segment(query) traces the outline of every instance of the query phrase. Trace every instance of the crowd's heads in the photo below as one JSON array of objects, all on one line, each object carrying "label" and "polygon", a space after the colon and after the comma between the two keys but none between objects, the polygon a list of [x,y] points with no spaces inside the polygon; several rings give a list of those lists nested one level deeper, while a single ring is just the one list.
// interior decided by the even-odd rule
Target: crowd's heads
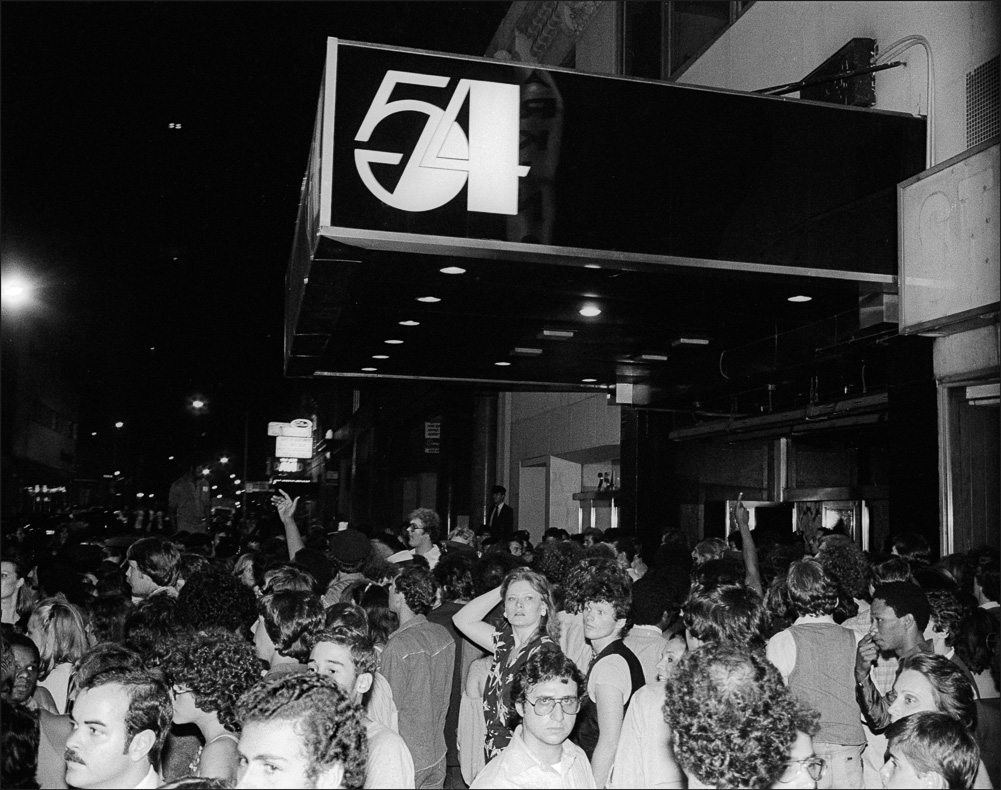
[{"label": "crowd's heads", "polygon": [[900,532],[892,538],[891,553],[908,561],[912,569],[919,566],[926,566],[930,564],[932,557],[932,549],[928,542],[922,535],[912,532]]},{"label": "crowd's heads", "polygon": [[506,552],[486,552],[473,565],[473,575],[474,595],[478,596],[501,585],[507,574],[512,570],[523,566],[518,560]]},{"label": "crowd's heads", "polygon": [[801,731],[811,736],[816,730],[816,718],[797,704],[778,672],[761,652],[727,644],[707,644],[683,657],[672,680],[666,687],[665,716],[675,736],[675,754],[685,773],[712,787],[767,788],[781,774],[790,749]]},{"label": "crowd's heads", "polygon": [[987,555],[981,558],[974,575],[974,593],[979,592],[984,601],[998,602],[1001,591],[1001,566],[995,548],[993,555]]},{"label": "crowd's heads", "polygon": [[279,592],[293,591],[314,593],[318,595],[324,591],[318,589],[315,578],[306,570],[291,563],[273,564],[262,572],[260,588],[263,594]]},{"label": "crowd's heads", "polygon": [[631,596],[632,604],[630,616],[631,622],[635,625],[661,625],[673,602],[673,591],[665,578],[655,572],[648,572],[632,585]]},{"label": "crowd's heads", "polygon": [[308,659],[309,651],[307,640],[309,634],[324,627],[325,614],[321,599],[311,592],[286,591],[264,594],[259,603],[259,621],[254,634],[258,657],[270,662],[275,652],[303,663]]},{"label": "crowd's heads", "polygon": [[211,568],[211,563],[209,559],[201,554],[190,552],[183,552],[180,556],[177,585],[178,590],[182,589],[184,585],[194,574],[207,571]]},{"label": "crowd's heads", "polygon": [[389,587],[371,583],[360,595],[358,599],[358,604],[364,611],[368,628],[368,636],[374,644],[384,645],[392,633],[399,626],[399,616],[389,608]]},{"label": "crowd's heads", "polygon": [[564,585],[564,608],[571,613],[576,613],[582,610],[584,603],[584,593],[592,581],[599,580],[603,578],[618,579],[625,574],[614,558],[604,557],[591,557],[585,556],[572,565],[566,575]]},{"label": "crowd's heads", "polygon": [[550,584],[562,589],[564,587],[567,575],[574,564],[582,556],[583,548],[579,544],[569,540],[545,541],[533,555],[532,568],[546,577]]},{"label": "crowd's heads", "polygon": [[554,745],[563,743],[569,736],[574,726],[581,699],[585,692],[585,680],[575,663],[559,650],[545,648],[538,651],[521,666],[513,680],[511,690],[511,699],[526,731],[533,737],[547,744]]},{"label": "crowd's heads", "polygon": [[560,627],[556,614],[555,603],[551,586],[544,576],[528,568],[520,567],[508,573],[501,585],[501,594],[505,617],[512,626],[537,624],[539,634],[547,634],[555,641],[559,641]]},{"label": "crowd's heads", "polygon": [[753,590],[738,583],[706,588],[694,585],[682,609],[689,649],[708,643],[728,645],[744,649],[756,649],[764,646],[767,627],[767,616],[761,597]]},{"label": "crowd's heads", "polygon": [[885,763],[879,773],[884,788],[972,788],[980,766],[980,750],[969,730],[945,713],[921,712],[895,721],[885,732],[888,742]]},{"label": "crowd's heads", "polygon": [[35,780],[38,762],[38,754],[40,735],[38,714],[17,703],[3,699],[0,703],[0,720],[2,724],[0,742],[0,786],[7,788],[16,788],[39,787]]},{"label": "crowd's heads", "polygon": [[390,585],[389,596],[389,608],[398,614],[403,613],[399,603],[404,603],[414,615],[426,615],[435,605],[438,584],[432,572],[426,568],[415,566],[411,566],[403,568]]},{"label": "crowd's heads", "polygon": [[171,723],[172,705],[169,688],[161,678],[151,672],[110,670],[91,677],[88,684],[80,689],[72,710],[73,730],[66,742],[66,781],[71,786],[80,788],[126,786],[134,786],[145,777],[150,765],[157,769],[161,751]]},{"label": "crowd's heads", "polygon": [[342,601],[325,608],[325,629],[344,629],[367,635],[368,631],[367,616],[365,610],[358,605],[349,601]]},{"label": "crowd's heads", "polygon": [[28,635],[39,649],[41,678],[45,678],[56,664],[67,662],[72,663],[81,657],[90,645],[83,617],[79,609],[75,606],[67,602],[65,598],[59,596],[41,600],[35,607],[29,619],[27,630]]},{"label": "crowd's heads", "polygon": [[441,590],[441,597],[443,601],[469,601],[473,596],[473,585],[472,570],[475,557],[463,552],[449,552],[441,557],[433,572]]},{"label": "crowd's heads", "polygon": [[93,642],[122,641],[124,637],[124,625],[127,617],[132,608],[131,600],[123,595],[97,596],[87,604],[88,618],[86,627],[91,637]]},{"label": "crowd's heads", "polygon": [[299,673],[257,684],[241,698],[236,711],[243,727],[239,747],[241,761],[237,788],[295,787],[314,788],[359,788],[363,786],[368,753],[366,734],[360,709],[333,679],[316,673]]},{"label": "crowd's heads", "polygon": [[249,635],[249,630],[257,616],[257,600],[251,589],[235,576],[220,569],[209,569],[193,575],[184,585],[177,598],[177,619],[183,625],[195,630],[222,628],[241,635]]},{"label": "crowd's heads", "polygon": [[147,654],[156,650],[175,632],[178,626],[178,601],[176,597],[166,594],[151,595],[134,606],[126,618],[123,629],[124,644],[143,654]]},{"label": "crowd's heads", "polygon": [[338,685],[357,702],[371,688],[376,670],[377,657],[374,645],[361,633],[344,629],[323,629],[313,635],[310,641],[311,647],[309,662],[309,668],[313,672],[332,677]]},{"label": "crowd's heads", "polygon": [[252,645],[244,638],[222,629],[197,632],[183,632],[173,639],[160,667],[174,691],[174,724],[186,724],[195,720],[197,709],[208,713],[215,712],[219,721],[227,730],[236,732],[240,729],[235,713],[235,704],[241,695],[261,679],[261,665]]},{"label": "crowd's heads", "polygon": [[958,666],[944,656],[929,654],[917,654],[902,659],[899,664],[897,677],[894,683],[895,698],[889,709],[890,718],[894,721],[920,711],[938,711],[949,715],[962,723],[968,730],[976,726],[976,692],[967,677]]},{"label": "crowd's heads", "polygon": [[832,615],[838,603],[838,594],[837,583],[820,562],[812,558],[805,558],[791,564],[786,577],[786,584],[789,596],[789,600],[798,616],[810,615],[814,616]]},{"label": "crowd's heads", "polygon": [[925,638],[935,640],[937,652],[939,641],[946,648],[953,648],[959,640],[961,635],[961,626],[967,611],[955,593],[947,590],[931,590],[926,592],[931,612],[928,624],[924,632]]},{"label": "crowd's heads", "polygon": [[584,585],[580,595],[583,605],[584,634],[589,640],[602,639],[616,634],[622,638],[627,634],[631,626],[630,616],[632,605],[632,583],[630,578],[624,571],[617,574],[609,574],[597,577]]},{"label": "crowd's heads", "polygon": [[871,566],[871,585],[875,587],[892,582],[909,582],[916,585],[909,562],[904,558],[892,555],[877,562]]},{"label": "crowd's heads", "polygon": [[355,573],[360,572],[371,552],[371,544],[368,537],[356,529],[349,528],[344,530],[332,532],[328,538],[330,554],[334,564],[341,573]]},{"label": "crowd's heads", "polygon": [[89,686],[93,677],[110,670],[120,670],[127,671],[144,669],[144,660],[140,654],[122,644],[115,642],[101,642],[90,648],[74,665],[70,680],[69,697],[74,700],[82,687]]},{"label": "crowd's heads", "polygon": [[696,566],[710,560],[722,558],[727,550],[727,542],[721,538],[714,537],[703,540],[696,544],[692,552],[692,558]]},{"label": "crowd's heads", "polygon": [[5,640],[9,645],[12,652],[13,662],[13,679],[11,689],[11,697],[14,702],[21,704],[27,704],[36,690],[40,669],[40,656],[38,648],[30,638],[16,632],[9,635]]},{"label": "crowd's heads", "polygon": [[858,600],[868,600],[871,576],[868,561],[858,545],[848,536],[834,535],[823,540],[816,558],[847,594]]},{"label": "crowd's heads", "polygon": [[926,594],[918,585],[907,582],[891,582],[877,587],[873,594],[873,603],[871,609],[872,626],[871,631],[877,645],[881,650],[894,652],[906,646],[909,640],[914,639],[914,630],[920,637],[927,626],[931,611]]},{"label": "crowd's heads", "polygon": [[741,584],[745,581],[746,572],[740,559],[730,553],[717,558],[709,559],[699,564],[694,564],[691,575],[693,584],[708,587],[727,584]]},{"label": "crowd's heads", "polygon": [[1001,626],[996,618],[987,610],[977,607],[968,612],[958,631],[959,637],[955,641],[957,653],[973,673],[978,674],[991,667],[992,658],[998,649]]},{"label": "crowd's heads", "polygon": [[427,508],[419,508],[412,511],[409,516],[409,525],[408,530],[418,531],[422,529],[424,534],[432,543],[436,543],[440,540],[441,534],[441,524],[439,516],[434,510]]},{"label": "crowd's heads", "polygon": [[176,585],[181,563],[179,550],[173,543],[156,537],[141,539],[131,544],[127,552],[128,565],[127,578],[134,595],[142,597],[151,594],[157,587],[172,587]]}]

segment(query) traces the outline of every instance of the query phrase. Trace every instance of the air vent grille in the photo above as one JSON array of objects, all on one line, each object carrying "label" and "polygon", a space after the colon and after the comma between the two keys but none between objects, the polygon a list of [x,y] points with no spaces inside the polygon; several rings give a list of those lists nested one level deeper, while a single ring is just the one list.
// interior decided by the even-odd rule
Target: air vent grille
[{"label": "air vent grille", "polygon": [[999,56],[995,56],[966,75],[966,115],[967,147],[971,148],[998,135],[1001,128],[999,107],[1001,96],[999,75]]}]

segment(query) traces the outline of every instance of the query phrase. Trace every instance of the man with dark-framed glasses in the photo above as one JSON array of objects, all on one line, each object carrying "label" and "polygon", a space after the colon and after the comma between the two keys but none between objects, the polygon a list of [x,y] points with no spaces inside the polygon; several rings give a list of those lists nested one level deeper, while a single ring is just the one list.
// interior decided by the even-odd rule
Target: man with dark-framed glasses
[{"label": "man with dark-framed glasses", "polygon": [[583,750],[568,739],[576,721],[584,686],[584,679],[576,665],[556,648],[540,651],[525,663],[514,679],[511,690],[511,698],[521,722],[516,728],[509,745],[474,778],[470,788],[595,788],[595,783],[589,762]]}]

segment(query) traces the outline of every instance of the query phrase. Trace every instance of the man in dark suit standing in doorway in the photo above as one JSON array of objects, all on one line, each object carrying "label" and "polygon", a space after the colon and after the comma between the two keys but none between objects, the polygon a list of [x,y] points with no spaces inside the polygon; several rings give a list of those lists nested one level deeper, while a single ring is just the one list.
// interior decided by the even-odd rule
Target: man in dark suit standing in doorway
[{"label": "man in dark suit standing in doorway", "polygon": [[496,484],[492,489],[493,505],[487,516],[486,526],[493,536],[503,543],[507,541],[513,532],[513,509],[504,502],[506,495],[506,488]]}]

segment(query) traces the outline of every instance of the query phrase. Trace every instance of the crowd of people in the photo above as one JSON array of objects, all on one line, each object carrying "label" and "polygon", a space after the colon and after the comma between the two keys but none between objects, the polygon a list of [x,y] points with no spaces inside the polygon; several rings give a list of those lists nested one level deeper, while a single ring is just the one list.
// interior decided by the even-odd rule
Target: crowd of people
[{"label": "crowd of people", "polygon": [[984,547],[934,560],[920,535],[899,534],[883,554],[864,553],[850,535],[820,528],[807,539],[776,540],[748,526],[748,512],[740,503],[730,512],[732,541],[712,537],[692,547],[679,530],[665,529],[659,545],[645,545],[618,530],[546,531],[538,544],[505,523],[502,494],[482,531],[459,527],[444,535],[438,513],[419,507],[398,530],[341,525],[329,532],[301,526],[297,498],[275,493],[273,534],[136,533],[96,542],[72,533],[52,545],[11,534],[2,546],[2,787],[149,788],[293,787],[346,788],[797,788],[998,787],[999,777],[999,549]]}]

